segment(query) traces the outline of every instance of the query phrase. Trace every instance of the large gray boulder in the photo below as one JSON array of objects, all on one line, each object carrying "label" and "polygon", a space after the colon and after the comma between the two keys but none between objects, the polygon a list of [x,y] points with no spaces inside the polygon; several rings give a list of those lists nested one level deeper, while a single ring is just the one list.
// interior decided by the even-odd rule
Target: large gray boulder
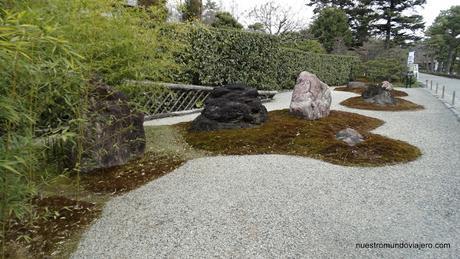
[{"label": "large gray boulder", "polygon": [[143,125],[144,117],[143,113],[134,111],[128,103],[128,98],[122,93],[103,83],[97,81],[93,81],[91,90],[89,94],[89,104],[87,116],[87,121],[85,125],[84,132],[83,151],[81,167],[82,171],[87,172],[97,169],[110,167],[124,164],[133,158],[140,156],[145,152],[145,135]]},{"label": "large gray boulder", "polygon": [[223,129],[244,128],[254,127],[263,123],[268,119],[268,112],[259,99],[259,95],[257,90],[240,84],[233,84],[220,87],[214,89],[205,101],[205,106],[200,116],[197,117],[192,123],[190,130],[193,131],[211,131]]},{"label": "large gray boulder", "polygon": [[331,92],[328,85],[319,80],[316,75],[304,71],[300,73],[294,88],[290,105],[290,112],[295,115],[299,116],[308,120],[313,120],[322,118],[328,116],[330,112],[330,107],[332,99],[331,96]]}]

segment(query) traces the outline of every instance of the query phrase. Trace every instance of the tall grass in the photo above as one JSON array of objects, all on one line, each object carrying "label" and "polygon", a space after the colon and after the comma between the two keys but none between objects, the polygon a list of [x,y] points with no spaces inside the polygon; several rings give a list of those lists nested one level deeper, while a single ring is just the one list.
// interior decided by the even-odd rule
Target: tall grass
[{"label": "tall grass", "polygon": [[[31,214],[30,200],[40,191],[40,185],[51,175],[59,174],[67,167],[72,166],[78,180],[81,155],[85,152],[82,138],[86,127],[85,114],[88,103],[87,98],[90,87],[89,80],[94,77],[102,78],[105,82],[117,87],[125,79],[152,78],[156,80],[165,80],[180,67],[173,62],[172,51],[176,46],[157,35],[161,24],[160,14],[154,9],[135,9],[122,7],[120,0],[84,0],[78,1],[56,0],[22,0],[20,1],[4,1],[0,7],[0,187],[1,199],[0,218],[2,225],[2,248],[5,244],[5,234],[9,218],[21,218]],[[70,159],[72,163],[62,163]]]}]

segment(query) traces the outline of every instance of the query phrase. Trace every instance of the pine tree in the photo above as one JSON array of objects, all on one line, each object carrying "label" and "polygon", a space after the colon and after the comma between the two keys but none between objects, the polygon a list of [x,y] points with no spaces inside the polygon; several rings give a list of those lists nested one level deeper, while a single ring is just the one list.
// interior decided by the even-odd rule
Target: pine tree
[{"label": "pine tree", "polygon": [[371,35],[371,27],[372,23],[376,21],[377,16],[375,12],[372,7],[373,0],[360,0],[356,2],[356,4],[353,9],[348,10],[347,14],[349,15],[349,23],[352,31],[354,44],[356,46],[362,46],[364,42],[368,40]]},{"label": "pine tree", "polygon": [[375,0],[311,0],[306,4],[309,6],[315,6],[314,13],[319,13],[323,9],[327,7],[334,7],[338,8],[342,10],[347,14],[348,18],[348,22],[352,32],[354,45],[360,46],[369,38],[371,34],[371,30],[370,26],[376,19],[376,13],[372,8],[372,4]]},{"label": "pine tree", "polygon": [[335,7],[340,9],[344,11],[348,14],[348,10],[354,7],[354,5],[355,5],[353,0],[310,0],[307,2],[307,6],[315,6],[314,13],[318,13],[323,9],[329,7]]},{"label": "pine tree", "polygon": [[322,10],[314,21],[310,29],[311,34],[317,39],[318,39],[327,51],[329,52],[333,51],[338,41],[343,45],[348,46],[350,45],[352,38],[350,28],[347,22],[347,17],[344,11],[340,9],[332,7],[329,7]]},{"label": "pine tree", "polygon": [[434,42],[439,44],[436,47],[440,49],[443,48],[447,51],[443,53],[447,53],[446,60],[446,65],[445,72],[450,73],[452,72],[452,66],[456,58],[456,53],[460,47],[460,5],[452,6],[450,9],[442,11],[435,20],[432,26],[429,28],[427,33],[430,37],[428,41],[432,43]]},{"label": "pine tree", "polygon": [[210,25],[213,27],[220,28],[239,29],[239,30],[243,29],[243,26],[228,12],[217,12],[215,16],[216,17],[215,21]]},{"label": "pine tree", "polygon": [[373,27],[376,35],[383,35],[385,40],[385,49],[389,49],[391,41],[399,45],[404,44],[409,40],[415,41],[422,38],[414,34],[415,32],[424,28],[423,17],[417,14],[409,15],[403,15],[404,12],[417,6],[421,6],[426,3],[426,0],[374,0],[375,9],[377,14],[377,20],[383,22],[376,22]]}]

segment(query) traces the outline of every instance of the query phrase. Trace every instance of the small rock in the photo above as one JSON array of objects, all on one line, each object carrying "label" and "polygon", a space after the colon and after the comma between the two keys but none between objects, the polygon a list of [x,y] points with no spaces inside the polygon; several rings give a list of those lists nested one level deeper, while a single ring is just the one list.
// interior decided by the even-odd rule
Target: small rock
[{"label": "small rock", "polygon": [[336,139],[344,142],[348,145],[350,146],[354,146],[359,143],[364,142],[363,137],[360,133],[355,130],[351,128],[347,128],[340,131],[336,134]]},{"label": "small rock", "polygon": [[308,120],[313,120],[322,118],[328,116],[330,112],[330,107],[332,99],[331,96],[331,92],[328,85],[319,80],[315,75],[305,71],[302,71],[297,79],[297,83],[294,88],[290,105],[290,111],[292,114],[300,116]]}]

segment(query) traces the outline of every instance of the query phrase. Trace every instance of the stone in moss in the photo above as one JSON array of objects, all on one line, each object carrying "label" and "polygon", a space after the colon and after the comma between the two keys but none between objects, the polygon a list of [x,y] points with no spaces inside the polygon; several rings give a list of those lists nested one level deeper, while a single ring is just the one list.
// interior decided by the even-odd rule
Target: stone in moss
[{"label": "stone in moss", "polygon": [[237,84],[232,85],[228,85],[214,89],[206,100],[204,109],[201,114],[192,123],[190,129],[192,131],[211,131],[224,129],[245,128],[250,128],[262,124],[267,120],[268,116],[267,110],[262,104],[258,97],[258,93],[256,89],[247,87],[245,85]]}]

